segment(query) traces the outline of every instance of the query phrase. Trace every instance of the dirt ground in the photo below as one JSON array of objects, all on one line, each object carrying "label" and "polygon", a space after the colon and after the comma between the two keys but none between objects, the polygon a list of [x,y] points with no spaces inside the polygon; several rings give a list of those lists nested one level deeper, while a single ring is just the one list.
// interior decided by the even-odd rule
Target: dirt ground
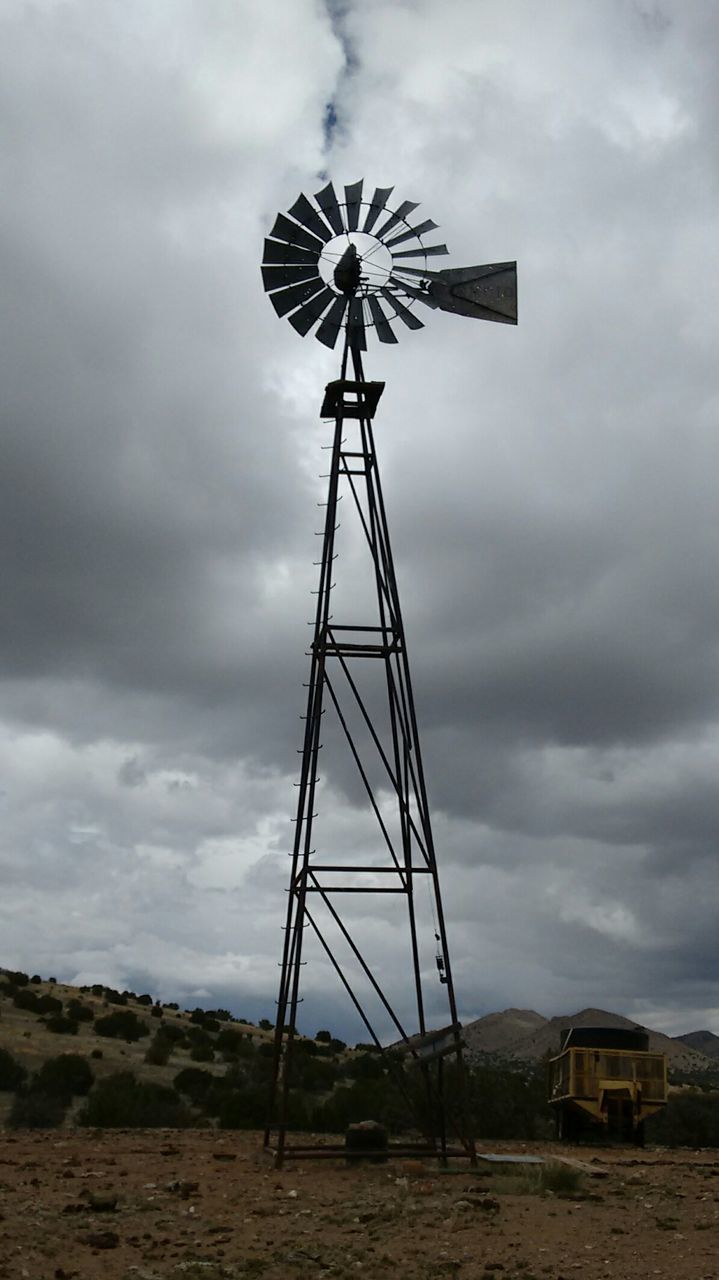
[{"label": "dirt ground", "polygon": [[515,1280],[584,1278],[706,1280],[719,1279],[719,1153],[552,1148],[519,1144],[480,1144],[479,1151],[579,1156],[598,1176],[585,1175],[569,1194],[538,1193],[521,1167],[475,1173],[459,1162],[447,1173],[405,1161],[349,1167],[341,1161],[289,1161],[279,1173],[261,1151],[259,1134],[188,1130],[0,1133],[0,1277],[4,1280],[201,1280],[278,1279],[361,1276]]}]

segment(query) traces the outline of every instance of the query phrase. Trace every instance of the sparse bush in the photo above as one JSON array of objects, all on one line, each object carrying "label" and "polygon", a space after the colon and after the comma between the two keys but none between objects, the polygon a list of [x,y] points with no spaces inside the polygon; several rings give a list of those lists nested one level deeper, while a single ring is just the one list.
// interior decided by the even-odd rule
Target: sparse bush
[{"label": "sparse bush", "polygon": [[192,1046],[211,1047],[213,1042],[209,1034],[201,1027],[195,1025],[188,1027],[186,1034],[187,1042]]},{"label": "sparse bush", "polygon": [[217,1036],[216,1043],[216,1048],[224,1054],[229,1054],[236,1055],[241,1052],[245,1043],[243,1039],[242,1033],[231,1028],[223,1028]]},{"label": "sparse bush", "polygon": [[165,1009],[166,1008],[173,1011],[179,1011],[179,1006],[177,1002],[168,1002],[164,1004]]},{"label": "sparse bush", "polygon": [[316,1034],[314,1038],[318,1042],[330,1044],[332,1038],[331,1033],[327,1030],[319,1030]]},{"label": "sparse bush", "polygon": [[83,1096],[88,1093],[94,1081],[94,1075],[86,1059],[79,1054],[67,1053],[45,1060],[36,1076],[31,1089],[52,1096],[69,1098],[73,1096]]},{"label": "sparse bush", "polygon": [[163,1011],[161,1007],[157,1005],[155,1005],[151,1008],[150,1013],[153,1018],[160,1019],[163,1017]]},{"label": "sparse bush", "polygon": [[196,1105],[201,1105],[207,1096],[209,1090],[217,1078],[211,1073],[198,1067],[183,1068],[174,1078],[173,1083],[175,1089],[187,1097]]},{"label": "sparse bush", "polygon": [[6,976],[12,984],[18,987],[28,986],[29,980],[27,973],[20,971],[7,971]]},{"label": "sparse bush", "polygon": [[77,1121],[79,1125],[91,1127],[112,1127],[173,1128],[184,1127],[190,1122],[190,1115],[185,1104],[173,1088],[152,1082],[138,1082],[132,1072],[120,1072],[107,1077],[95,1086],[78,1116]]},{"label": "sparse bush", "polygon": [[259,1028],[265,1031],[269,1031],[273,1030],[273,1025],[268,1019],[264,1018],[258,1022]]},{"label": "sparse bush", "polygon": [[334,1054],[344,1052],[347,1048],[346,1043],[336,1038],[331,1038],[330,1043],[330,1048]]},{"label": "sparse bush", "polygon": [[45,1020],[45,1025],[48,1030],[56,1034],[67,1034],[76,1035],[78,1031],[78,1022],[61,1014],[55,1014]]},{"label": "sparse bush", "polygon": [[119,1010],[112,1014],[96,1019],[94,1025],[94,1029],[98,1035],[113,1038],[123,1039],[129,1042],[134,1042],[145,1036],[149,1035],[149,1029],[143,1020],[132,1010]]},{"label": "sparse bush", "polygon": [[39,1014],[40,1010],[38,1007],[40,997],[33,991],[22,988],[15,991],[12,998],[14,1006],[19,1009]]},{"label": "sparse bush", "polygon": [[77,998],[73,998],[68,1001],[66,1008],[67,1016],[78,1022],[90,1022],[94,1020],[95,1015],[93,1009],[89,1006],[82,1003]]},{"label": "sparse bush", "polygon": [[41,984],[42,980],[41,976],[37,974],[30,976],[30,983],[35,984]]},{"label": "sparse bush", "polygon": [[142,1006],[149,1007],[153,1005],[153,1000],[151,995],[145,993],[136,997],[136,1002]]},{"label": "sparse bush", "polygon": [[44,994],[37,997],[35,1009],[39,1013],[44,1015],[49,1014],[61,1014],[63,1009],[63,1002],[58,998],[48,994]]},{"label": "sparse bush", "polygon": [[678,1095],[672,1095],[663,1111],[646,1121],[647,1138],[652,1142],[668,1146],[707,1147],[719,1147],[719,1093],[690,1093]]},{"label": "sparse bush", "polygon": [[167,1064],[172,1050],[171,1042],[165,1037],[158,1033],[153,1039],[145,1054],[144,1059],[145,1062],[152,1065],[163,1066]]},{"label": "sparse bush", "polygon": [[184,1030],[175,1024],[167,1022],[163,1022],[163,1026],[157,1029],[156,1036],[162,1038],[171,1044],[178,1045],[185,1042],[186,1038]]},{"label": "sparse bush", "polygon": [[199,1062],[207,1062],[214,1061],[215,1054],[211,1045],[197,1044],[192,1047],[189,1055],[192,1061]]},{"label": "sparse bush", "polygon": [[18,1128],[41,1129],[55,1128],[63,1123],[67,1102],[62,1098],[37,1091],[21,1090],[16,1095],[6,1122],[9,1128]]},{"label": "sparse bush", "polygon": [[91,992],[95,997],[99,998],[104,995],[104,987],[100,984],[93,984],[91,988]]},{"label": "sparse bush", "polygon": [[105,987],[102,993],[105,999],[108,1003],[122,1006],[126,1006],[128,1000],[127,993],[120,993],[114,989]]},{"label": "sparse bush", "polygon": [[15,1091],[21,1086],[27,1075],[26,1069],[16,1061],[10,1052],[4,1048],[0,1048],[0,1091]]}]

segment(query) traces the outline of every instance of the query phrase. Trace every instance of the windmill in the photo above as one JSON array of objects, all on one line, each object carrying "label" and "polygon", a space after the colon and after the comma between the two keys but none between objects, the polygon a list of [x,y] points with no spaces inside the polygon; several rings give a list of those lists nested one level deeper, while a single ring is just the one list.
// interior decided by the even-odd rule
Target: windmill
[{"label": "windmill", "polygon": [[[462,1043],[401,609],[372,426],[385,383],[365,380],[362,355],[372,330],[382,344],[397,343],[397,329],[420,330],[422,307],[508,324],[517,322],[516,262],[434,271],[426,264],[448,253],[445,243],[428,243],[437,226],[432,220],[412,221],[417,202],[392,200],[393,188],[377,188],[366,201],[361,181],[346,186],[340,201],[331,181],[311,200],[301,194],[286,214],[279,213],[264,246],[262,278],[275,311],[303,336],[310,333],[332,350],[343,335],[340,378],[327,385],[319,417],[334,422],[312,644],[306,709],[275,1032],[266,1147],[273,1146],[278,1167],[290,1149],[294,1158],[318,1153],[315,1148],[286,1143],[292,1120],[292,1096],[305,931],[309,929],[401,1090],[413,1101],[424,1142],[412,1149],[446,1158],[448,1153],[474,1155],[474,1144],[464,1119]],[[320,757],[331,718],[338,750],[342,748],[375,835],[346,852],[319,847]],[[413,986],[412,1024],[395,1009],[395,974],[384,975],[357,935],[376,920],[392,925],[386,908],[396,900],[403,904],[407,972]],[[356,522],[368,569],[369,589],[357,589],[346,617],[334,615],[339,503]],[[428,965],[421,918],[426,894],[435,942],[434,964]],[[429,1004],[436,1019],[438,1002],[428,969],[441,989],[442,1027],[428,1027]],[[377,1026],[392,1027],[392,1053],[384,1049]],[[445,1088],[445,1058],[455,1061],[451,1090]],[[360,901],[375,908],[360,913],[351,905]],[[411,1082],[416,1076],[421,1084],[419,1105]],[[449,1128],[460,1146],[447,1145]]]}]

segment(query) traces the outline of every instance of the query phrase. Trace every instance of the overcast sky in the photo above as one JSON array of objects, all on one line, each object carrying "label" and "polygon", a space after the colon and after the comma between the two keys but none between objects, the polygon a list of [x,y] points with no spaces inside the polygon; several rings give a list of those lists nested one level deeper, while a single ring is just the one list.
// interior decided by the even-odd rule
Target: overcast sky
[{"label": "overcast sky", "polygon": [[[413,672],[460,1010],[464,1020],[513,1005],[552,1015],[595,1004],[675,1034],[702,1026],[719,1033],[719,521],[718,8],[711,0],[134,0],[0,0],[0,404],[0,557],[1,963],[76,982],[103,981],[186,1003],[223,1004],[242,1016],[273,1016],[301,728],[326,432],[317,420],[323,387],[337,373],[337,356],[277,319],[263,291],[258,262],[274,215],[327,182],[390,186],[439,224],[454,266],[518,259],[521,321],[516,329],[427,311],[427,327],[391,348],[369,343],[367,376],[388,382],[376,426]],[[332,979],[310,953],[302,1022],[365,1038]],[[349,848],[366,839],[366,814],[330,767],[320,795],[328,845]],[[372,955],[404,1013],[412,1003],[403,929],[378,912]]]}]

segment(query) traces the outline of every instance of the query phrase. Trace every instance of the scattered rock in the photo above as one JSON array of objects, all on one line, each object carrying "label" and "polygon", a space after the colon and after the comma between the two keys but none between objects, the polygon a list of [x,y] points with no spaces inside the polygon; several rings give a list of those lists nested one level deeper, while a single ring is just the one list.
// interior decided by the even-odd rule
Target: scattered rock
[{"label": "scattered rock", "polygon": [[117,1195],[110,1192],[104,1193],[96,1193],[91,1190],[86,1188],[80,1194],[81,1198],[84,1198],[92,1209],[97,1212],[115,1212],[117,1207],[118,1199]]},{"label": "scattered rock", "polygon": [[165,1189],[172,1194],[178,1195],[183,1199],[189,1198],[189,1196],[198,1191],[199,1185],[199,1181],[181,1180],[175,1180],[165,1184]]},{"label": "scattered rock", "polygon": [[101,1232],[89,1232],[79,1237],[80,1242],[88,1245],[93,1248],[104,1250],[116,1248],[119,1243],[119,1237],[117,1233],[113,1231],[105,1231]]}]

